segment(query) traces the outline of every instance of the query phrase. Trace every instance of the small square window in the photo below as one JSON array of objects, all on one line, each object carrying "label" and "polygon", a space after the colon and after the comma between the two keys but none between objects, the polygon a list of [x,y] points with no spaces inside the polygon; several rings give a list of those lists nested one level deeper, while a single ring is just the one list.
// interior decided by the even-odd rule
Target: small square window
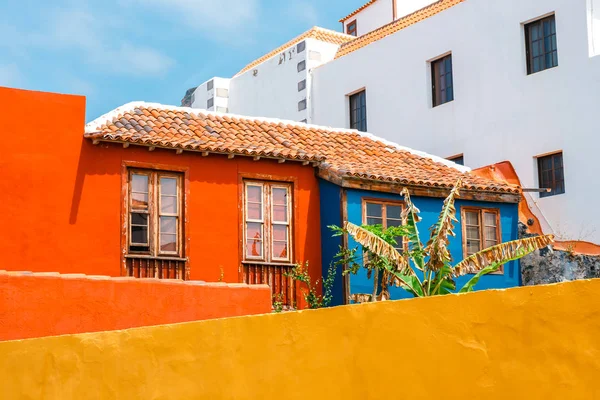
[{"label": "small square window", "polygon": [[539,187],[542,189],[551,189],[551,192],[540,192],[540,198],[561,194],[565,193],[564,169],[563,162],[563,155],[561,151],[560,153],[553,154],[537,158],[538,164]]},{"label": "small square window", "polygon": [[301,111],[306,109],[307,108],[307,104],[306,99],[304,99],[298,102],[298,111]]},{"label": "small square window", "polygon": [[304,70],[305,70],[306,66],[306,62],[304,60],[300,62],[297,65],[297,71],[300,72]]},{"label": "small square window", "polygon": [[357,21],[355,20],[346,25],[346,32],[348,35],[357,36]]},{"label": "small square window", "polygon": [[432,80],[433,107],[452,101],[454,99],[453,94],[453,84],[452,61],[452,54],[431,62]]},{"label": "small square window", "polygon": [[557,43],[555,16],[553,15],[547,17],[530,23],[525,25],[525,34],[527,57],[527,73],[531,74],[558,66]]},{"label": "small square window", "polygon": [[299,92],[305,90],[306,86],[306,80],[301,80],[303,81],[298,82],[298,90]]},{"label": "small square window", "polygon": [[228,89],[224,88],[217,88],[216,91],[216,95],[217,97],[228,98]]},{"label": "small square window", "polygon": [[207,82],[207,91],[213,90],[214,85],[214,81],[212,80],[211,80]]},{"label": "small square window", "polygon": [[367,91],[363,90],[350,96],[349,95],[350,121],[350,128],[365,132],[367,131],[367,125],[366,102],[366,92]]},{"label": "small square window", "polygon": [[212,96],[211,98],[207,100],[207,109],[209,109],[214,106],[214,99]]},{"label": "small square window", "polygon": [[296,47],[297,53],[300,53],[304,51],[306,46],[306,42],[305,41],[301,41],[303,42],[298,43]]}]

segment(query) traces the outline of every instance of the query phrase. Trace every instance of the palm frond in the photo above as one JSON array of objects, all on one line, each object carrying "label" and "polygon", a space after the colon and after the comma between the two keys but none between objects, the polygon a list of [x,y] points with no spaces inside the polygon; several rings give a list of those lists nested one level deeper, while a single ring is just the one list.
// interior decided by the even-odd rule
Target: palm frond
[{"label": "palm frond", "polygon": [[373,253],[388,260],[397,266],[397,271],[403,274],[414,274],[406,258],[396,250],[393,246],[374,234],[361,227],[345,221],[344,227],[347,232],[353,237],[355,241]]},{"label": "palm frond", "polygon": [[459,190],[462,184],[462,179],[459,179],[446,199],[444,200],[443,207],[437,222],[431,227],[431,236],[424,251],[429,257],[427,268],[432,271],[437,272],[446,264],[452,261],[451,255],[448,249],[449,240],[448,236],[455,236],[453,223],[458,221],[456,217],[455,198],[460,195]]},{"label": "palm frond", "polygon": [[420,210],[412,203],[408,189],[404,188],[401,193],[403,195],[405,204],[402,215],[402,219],[403,220],[408,232],[407,237],[410,250],[413,251],[412,258],[417,268],[422,271],[424,270],[424,258],[423,247],[419,237],[419,234],[417,224],[421,219],[418,214]]},{"label": "palm frond", "polygon": [[536,250],[546,247],[554,241],[554,235],[544,235],[516,240],[496,245],[478,252],[468,257],[459,263],[454,268],[454,276],[460,276],[470,273],[474,273],[494,264],[503,264],[520,258]]}]

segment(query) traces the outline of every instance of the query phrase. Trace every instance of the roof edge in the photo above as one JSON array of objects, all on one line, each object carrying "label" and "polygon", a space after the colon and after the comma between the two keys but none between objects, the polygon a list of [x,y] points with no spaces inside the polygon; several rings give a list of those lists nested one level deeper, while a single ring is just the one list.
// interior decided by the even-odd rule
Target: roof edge
[{"label": "roof edge", "polygon": [[[371,0],[364,4],[360,7],[341,19],[337,22],[344,22],[348,19],[361,12],[368,7],[373,4],[378,0]],[[391,0],[393,1],[395,0]]]}]

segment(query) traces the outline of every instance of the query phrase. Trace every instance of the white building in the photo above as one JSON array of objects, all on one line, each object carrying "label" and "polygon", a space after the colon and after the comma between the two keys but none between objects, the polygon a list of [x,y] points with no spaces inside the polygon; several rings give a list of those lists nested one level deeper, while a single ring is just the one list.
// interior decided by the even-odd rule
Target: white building
[{"label": "white building", "polygon": [[[298,100],[280,88],[295,85],[292,74],[280,73],[273,57],[258,64],[263,84],[236,76],[230,81],[229,104],[230,112],[302,120],[317,124],[361,129],[405,145],[444,157],[455,158],[474,168],[509,160],[514,166],[524,188],[551,187],[552,193],[527,193],[528,200],[548,234],[554,232],[559,238],[600,243],[600,208],[595,204],[600,195],[600,187],[593,179],[600,171],[594,160],[600,152],[600,130],[597,123],[600,111],[600,0],[398,0],[372,0],[342,20],[343,29],[359,37],[333,45],[337,51],[322,58],[319,64],[308,66],[306,98],[307,112],[301,114],[288,104]],[[270,87],[278,87],[282,92],[277,94]]]}]

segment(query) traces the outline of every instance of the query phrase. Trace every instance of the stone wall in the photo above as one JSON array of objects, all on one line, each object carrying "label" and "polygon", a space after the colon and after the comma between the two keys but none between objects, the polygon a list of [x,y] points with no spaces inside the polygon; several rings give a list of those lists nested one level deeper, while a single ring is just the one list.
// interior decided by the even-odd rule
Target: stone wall
[{"label": "stone wall", "polygon": [[[535,252],[521,259],[521,267],[522,281],[523,285],[527,286],[593,278],[600,278],[600,256],[592,256],[575,254],[567,251],[555,250],[548,247]],[[519,225],[519,238],[535,236],[527,232],[527,226],[521,223]]]}]

